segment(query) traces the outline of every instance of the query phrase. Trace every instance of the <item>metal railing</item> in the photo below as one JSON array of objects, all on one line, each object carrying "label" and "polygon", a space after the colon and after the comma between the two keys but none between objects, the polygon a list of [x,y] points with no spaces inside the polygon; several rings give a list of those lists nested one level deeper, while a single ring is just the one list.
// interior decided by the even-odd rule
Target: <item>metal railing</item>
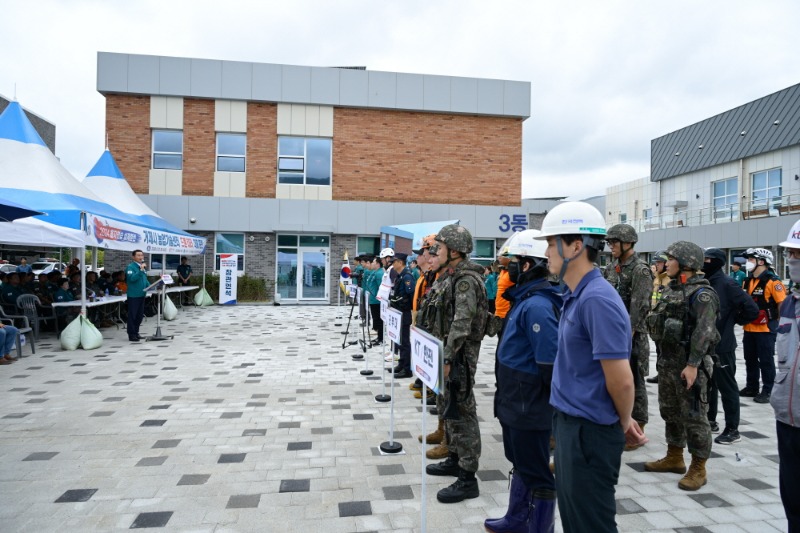
[{"label": "metal railing", "polygon": [[631,223],[638,232],[643,232],[678,227],[686,227],[778,216],[800,214],[800,194],[794,194],[766,199],[751,199],[743,198],[741,202],[718,206],[710,205],[695,209],[676,209],[675,211],[636,220]]}]

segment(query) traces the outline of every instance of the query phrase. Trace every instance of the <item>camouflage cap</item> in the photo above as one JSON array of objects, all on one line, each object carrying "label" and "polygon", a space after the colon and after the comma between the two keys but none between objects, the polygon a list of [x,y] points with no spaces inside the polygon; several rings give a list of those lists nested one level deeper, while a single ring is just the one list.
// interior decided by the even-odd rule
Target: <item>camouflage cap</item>
[{"label": "camouflage cap", "polygon": [[677,241],[669,246],[666,251],[667,255],[676,259],[681,267],[688,268],[695,270],[700,270],[704,262],[704,253],[702,248],[697,244],[687,241]]},{"label": "camouflage cap", "polygon": [[727,258],[725,252],[719,248],[709,247],[704,250],[704,258],[716,259],[723,264],[727,263]]},{"label": "camouflage cap", "polygon": [[634,243],[638,242],[638,236],[636,231],[631,225],[625,224],[616,224],[607,230],[606,240],[611,240],[615,239],[625,243]]},{"label": "camouflage cap", "polygon": [[652,257],[651,259],[651,263],[662,262],[666,262],[668,259],[667,254],[665,250],[660,250],[656,252],[655,252]]},{"label": "camouflage cap", "polygon": [[464,227],[454,224],[450,224],[442,228],[434,239],[446,245],[448,249],[457,251],[466,254],[470,254],[473,249],[473,241],[470,232]]}]

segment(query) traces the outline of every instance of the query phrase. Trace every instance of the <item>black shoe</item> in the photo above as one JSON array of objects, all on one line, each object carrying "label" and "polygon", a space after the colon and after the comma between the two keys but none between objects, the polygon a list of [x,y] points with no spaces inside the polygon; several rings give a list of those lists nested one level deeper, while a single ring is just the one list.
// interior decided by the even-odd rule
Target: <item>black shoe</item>
[{"label": "black shoe", "polygon": [[729,445],[741,441],[740,432],[739,434],[738,429],[726,427],[723,433],[719,436],[714,439],[714,442],[721,445]]},{"label": "black shoe", "polygon": [[129,341],[132,342],[140,342],[141,338],[137,337],[129,337]]},{"label": "black shoe", "polygon": [[460,471],[458,464],[458,456],[452,452],[444,461],[426,466],[426,473],[430,475],[439,476],[458,476]]},{"label": "black shoe", "polygon": [[426,405],[429,406],[435,406],[436,404],[436,396],[434,395],[428,395],[426,402]]},{"label": "black shoe", "polygon": [[402,370],[393,374],[396,379],[400,379],[409,378],[413,377],[413,373],[408,369],[404,369]]},{"label": "black shoe", "polygon": [[754,397],[754,401],[755,403],[766,404],[770,402],[771,393],[767,392],[761,392]]},{"label": "black shoe", "polygon": [[654,376],[646,378],[646,382],[649,383],[657,384],[658,382],[658,375],[654,375]]},{"label": "black shoe", "polygon": [[758,394],[758,390],[750,387],[745,387],[739,391],[739,396],[742,397],[754,397]]},{"label": "black shoe", "polygon": [[717,434],[721,431],[720,430],[718,423],[715,421],[710,421],[709,423],[712,435],[713,434]]},{"label": "black shoe", "polygon": [[474,473],[459,469],[458,479],[452,485],[440,490],[437,494],[437,500],[442,503],[455,503],[460,502],[466,499],[477,498],[479,495],[478,483]]},{"label": "black shoe", "polygon": [[390,373],[397,373],[401,371],[402,369],[402,367],[398,365],[392,368],[387,368],[386,371]]},{"label": "black shoe", "polygon": [[430,414],[436,416],[438,416],[439,412],[437,407],[432,407],[429,411]]}]

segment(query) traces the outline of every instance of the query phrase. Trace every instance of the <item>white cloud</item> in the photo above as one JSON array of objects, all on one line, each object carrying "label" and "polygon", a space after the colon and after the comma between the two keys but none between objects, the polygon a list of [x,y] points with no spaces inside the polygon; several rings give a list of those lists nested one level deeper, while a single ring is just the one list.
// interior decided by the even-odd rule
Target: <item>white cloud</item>
[{"label": "white cloud", "polygon": [[50,0],[35,2],[11,2],[4,6],[4,30],[0,36],[0,93],[12,96],[15,82],[20,103],[57,124],[57,154],[72,173],[84,176],[104,148],[104,99],[96,91],[96,51],[108,51],[306,65],[363,65],[371,69],[522,80],[532,82],[532,117],[524,124],[523,167],[523,196],[570,195],[577,189],[590,188],[600,193],[609,185],[648,175],[650,139],[797,83],[795,30],[800,4],[792,1],[675,1],[669,2],[597,1],[533,2],[526,0],[497,2],[446,0],[408,0],[391,2],[303,0],[289,2],[184,0],[123,2]]}]

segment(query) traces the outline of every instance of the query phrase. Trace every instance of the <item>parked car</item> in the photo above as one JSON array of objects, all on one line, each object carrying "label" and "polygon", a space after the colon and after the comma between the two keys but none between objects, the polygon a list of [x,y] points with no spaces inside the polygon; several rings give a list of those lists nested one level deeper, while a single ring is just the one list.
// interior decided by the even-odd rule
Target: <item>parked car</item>
[{"label": "parked car", "polygon": [[37,276],[42,273],[48,274],[54,270],[61,272],[65,270],[66,266],[64,263],[52,262],[48,262],[42,261],[31,264],[33,274]]},{"label": "parked car", "polygon": [[7,274],[12,272],[16,272],[16,270],[17,266],[12,264],[4,264],[0,265],[0,272],[3,272]]}]

